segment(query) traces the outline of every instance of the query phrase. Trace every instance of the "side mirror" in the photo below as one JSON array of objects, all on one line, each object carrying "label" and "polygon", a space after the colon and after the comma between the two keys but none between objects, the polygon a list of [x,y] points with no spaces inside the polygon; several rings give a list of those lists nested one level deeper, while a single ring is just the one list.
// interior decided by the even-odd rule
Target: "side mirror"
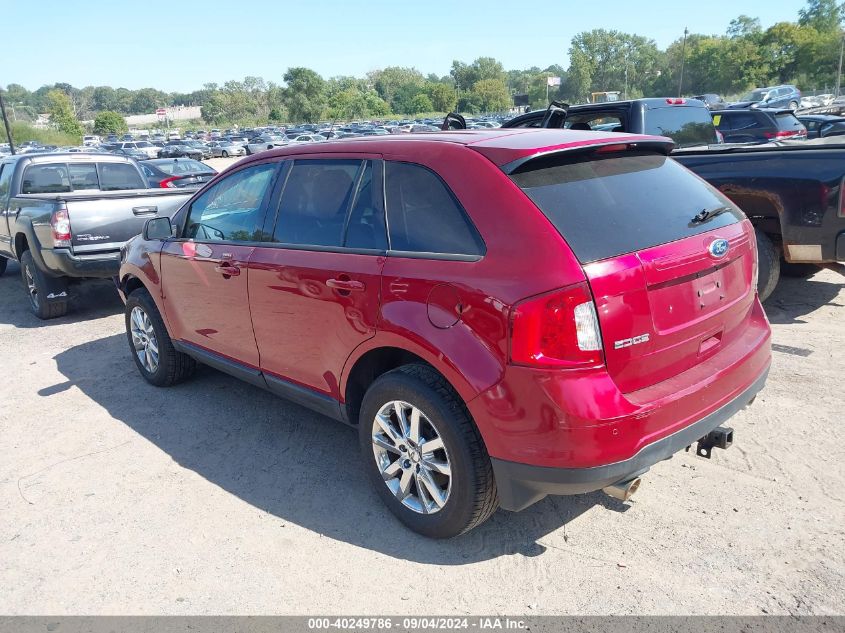
[{"label": "side mirror", "polygon": [[143,228],[142,234],[143,240],[164,240],[172,237],[174,229],[169,217],[156,217],[146,221]]}]

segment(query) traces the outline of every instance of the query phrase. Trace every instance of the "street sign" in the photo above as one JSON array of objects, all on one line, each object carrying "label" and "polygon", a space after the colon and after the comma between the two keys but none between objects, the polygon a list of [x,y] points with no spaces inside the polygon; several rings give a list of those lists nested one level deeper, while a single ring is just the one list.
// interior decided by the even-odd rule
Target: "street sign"
[{"label": "street sign", "polygon": [[166,116],[166,109],[164,108],[159,108],[156,110],[156,114],[161,117]]}]

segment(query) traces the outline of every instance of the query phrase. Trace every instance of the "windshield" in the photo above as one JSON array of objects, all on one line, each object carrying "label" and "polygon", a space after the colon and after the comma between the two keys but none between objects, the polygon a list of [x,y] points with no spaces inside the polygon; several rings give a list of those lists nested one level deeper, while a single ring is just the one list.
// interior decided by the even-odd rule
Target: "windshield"
[{"label": "windshield", "polygon": [[767,95],[769,91],[762,89],[758,89],[745,94],[741,99],[741,101],[759,102],[763,100]]}]

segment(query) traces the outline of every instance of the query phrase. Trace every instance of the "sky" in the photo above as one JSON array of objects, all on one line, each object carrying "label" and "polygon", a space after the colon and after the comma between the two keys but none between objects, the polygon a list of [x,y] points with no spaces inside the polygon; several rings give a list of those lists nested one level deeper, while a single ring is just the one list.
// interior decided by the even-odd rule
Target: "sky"
[{"label": "sky", "polygon": [[424,73],[448,74],[453,59],[469,62],[480,56],[495,56],[506,69],[568,65],[568,48],[575,33],[596,28],[613,29],[650,37],[662,48],[683,35],[684,26],[697,33],[724,34],[730,20],[741,13],[760,18],[763,29],[779,21],[795,21],[804,0],[649,0],[645,2],[605,0],[597,11],[583,9],[596,5],[558,0],[487,1],[482,3],[434,0],[424,2],[315,0],[291,2],[283,0],[161,0],[150,2],[119,0],[0,0],[0,21],[13,27],[15,44],[0,44],[0,85],[19,83],[32,91],[44,84],[67,82],[77,87],[104,85],[133,89],[151,87],[170,92],[190,92],[209,82],[221,83],[251,75],[280,83],[287,67],[306,66],[326,77],[341,75],[363,76],[369,71],[388,66],[412,66]]}]

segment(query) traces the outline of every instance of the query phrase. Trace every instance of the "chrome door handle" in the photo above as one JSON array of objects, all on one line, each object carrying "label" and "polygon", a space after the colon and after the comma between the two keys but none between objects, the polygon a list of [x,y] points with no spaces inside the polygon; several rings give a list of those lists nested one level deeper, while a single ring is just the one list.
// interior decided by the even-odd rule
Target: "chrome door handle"
[{"label": "chrome door handle", "polygon": [[365,290],[365,284],[359,281],[352,280],[332,279],[328,279],[325,284],[331,288],[341,291],[361,291]]}]

